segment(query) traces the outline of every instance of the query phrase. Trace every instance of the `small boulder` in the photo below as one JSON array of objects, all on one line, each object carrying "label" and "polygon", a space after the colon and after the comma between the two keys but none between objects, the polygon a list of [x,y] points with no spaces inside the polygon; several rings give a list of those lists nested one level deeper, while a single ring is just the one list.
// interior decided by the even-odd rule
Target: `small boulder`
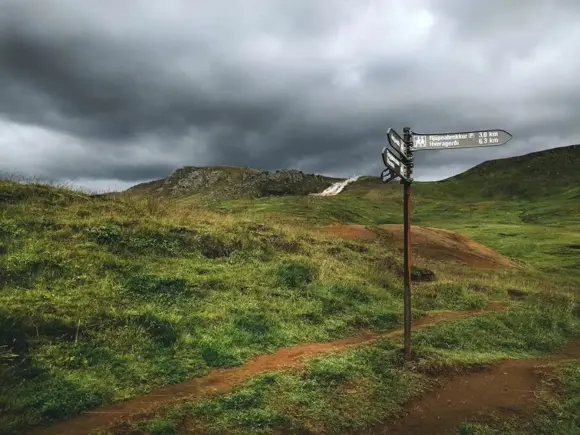
[{"label": "small boulder", "polygon": [[428,269],[423,269],[413,268],[411,273],[411,277],[413,281],[424,282],[430,282],[435,280],[435,273],[432,271]]},{"label": "small boulder", "polygon": [[508,289],[507,292],[511,297],[516,298],[523,298],[527,296],[527,293],[519,289],[518,289],[510,288],[512,289]]}]

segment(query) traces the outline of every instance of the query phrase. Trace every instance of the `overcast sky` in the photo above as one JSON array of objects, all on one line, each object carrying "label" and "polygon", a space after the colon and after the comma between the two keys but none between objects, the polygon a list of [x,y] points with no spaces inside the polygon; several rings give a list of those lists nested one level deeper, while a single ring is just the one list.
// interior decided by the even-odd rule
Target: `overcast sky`
[{"label": "overcast sky", "polygon": [[580,142],[580,0],[490,0],[478,2],[463,0],[123,0],[0,0],[0,171],[53,180],[71,180],[80,185],[100,189],[122,189],[139,182],[168,176],[173,170],[186,165],[244,165],[269,170],[289,168],[335,176],[379,175],[383,167],[380,155],[389,126],[401,132],[405,126],[424,133],[503,128],[515,137],[504,147],[417,152],[416,180],[436,180],[459,173],[485,160],[516,155]]}]

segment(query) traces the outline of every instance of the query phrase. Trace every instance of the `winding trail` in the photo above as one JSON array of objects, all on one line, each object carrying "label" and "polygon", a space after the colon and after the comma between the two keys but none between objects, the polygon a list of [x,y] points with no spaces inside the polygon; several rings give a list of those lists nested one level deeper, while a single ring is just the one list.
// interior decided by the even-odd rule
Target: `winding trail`
[{"label": "winding trail", "polygon": [[509,359],[493,364],[489,370],[467,373],[441,380],[442,386],[431,391],[418,400],[407,405],[401,417],[384,425],[378,425],[362,433],[376,435],[380,434],[397,435],[447,435],[465,421],[489,421],[492,414],[503,419],[515,416],[526,419],[533,418],[539,404],[539,397],[549,395],[550,391],[545,389],[542,380],[542,373],[549,371],[557,363],[580,360],[580,341],[572,341],[563,351],[542,359]]},{"label": "winding trail", "polygon": [[[381,338],[396,338],[402,336],[403,330],[399,328],[386,333],[369,333],[354,337],[315,343],[305,343],[289,348],[281,348],[274,353],[256,356],[240,366],[226,369],[214,369],[206,376],[155,390],[149,394],[99,408],[82,414],[72,419],[60,422],[52,426],[35,430],[29,433],[36,435],[85,435],[110,427],[123,421],[139,419],[150,415],[156,410],[167,405],[194,398],[204,398],[228,391],[233,387],[240,384],[250,377],[262,372],[300,366],[302,358],[319,355],[327,352],[339,350],[349,346],[365,344]],[[504,309],[503,303],[492,303],[482,310],[474,311],[442,311],[413,321],[413,327],[418,328],[440,322]]]}]

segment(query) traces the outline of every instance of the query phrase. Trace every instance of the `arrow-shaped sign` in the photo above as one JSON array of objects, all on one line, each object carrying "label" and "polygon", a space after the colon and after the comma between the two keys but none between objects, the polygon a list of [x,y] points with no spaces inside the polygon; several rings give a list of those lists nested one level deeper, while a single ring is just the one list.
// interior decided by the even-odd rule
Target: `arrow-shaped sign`
[{"label": "arrow-shaped sign", "polygon": [[404,141],[401,137],[396,131],[391,128],[390,127],[387,133],[387,136],[389,143],[404,159],[408,159],[408,155],[406,151],[406,146]]},{"label": "arrow-shaped sign", "polygon": [[392,170],[388,168],[385,168],[381,173],[381,180],[383,183],[387,183],[396,178],[398,176],[395,174],[393,174]]},{"label": "arrow-shaped sign", "polygon": [[386,147],[383,150],[382,155],[384,164],[390,169],[398,176],[404,180],[409,182],[410,174],[409,167],[396,158]]},{"label": "arrow-shaped sign", "polygon": [[413,151],[427,150],[450,149],[480,147],[499,146],[504,144],[511,140],[512,135],[504,130],[496,129],[498,130],[487,130],[466,132],[431,134],[421,134],[413,132]]}]

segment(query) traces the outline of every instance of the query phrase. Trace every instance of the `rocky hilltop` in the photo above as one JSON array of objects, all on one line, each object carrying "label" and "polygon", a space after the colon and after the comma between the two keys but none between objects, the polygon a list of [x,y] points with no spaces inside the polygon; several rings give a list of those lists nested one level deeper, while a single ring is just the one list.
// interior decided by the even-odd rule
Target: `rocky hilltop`
[{"label": "rocky hilltop", "polygon": [[225,166],[201,167],[187,166],[173,172],[168,178],[138,185],[131,187],[127,192],[138,193],[144,193],[169,197],[178,197],[196,195],[202,195],[218,199],[297,195],[306,195],[323,191],[335,182],[341,180],[314,174],[308,174],[294,169],[271,172],[258,170],[247,167]]}]

